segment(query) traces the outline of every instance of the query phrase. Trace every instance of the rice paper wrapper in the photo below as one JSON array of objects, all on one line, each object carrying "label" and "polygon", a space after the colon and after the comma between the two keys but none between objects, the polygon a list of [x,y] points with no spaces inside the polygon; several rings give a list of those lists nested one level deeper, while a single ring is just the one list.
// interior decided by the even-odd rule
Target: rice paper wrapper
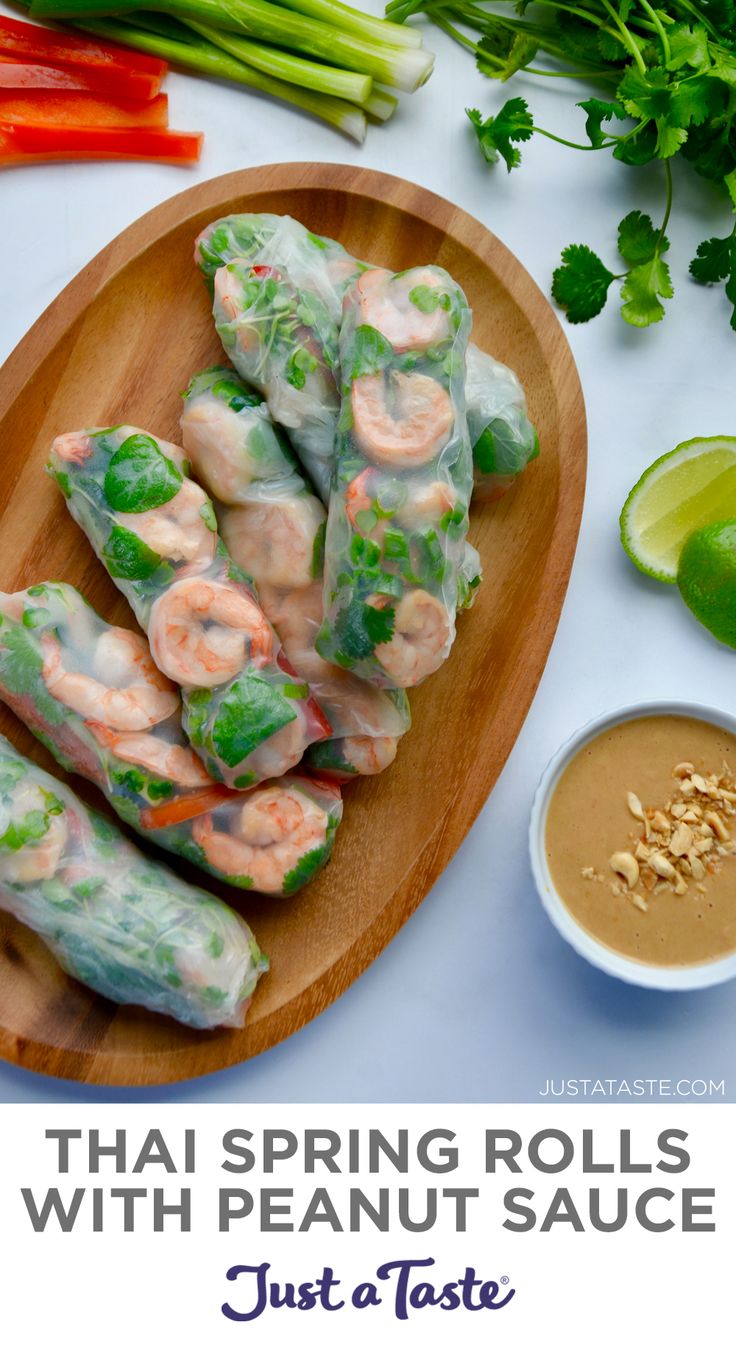
[{"label": "rice paper wrapper", "polygon": [[249,577],[233,563],[218,535],[215,511],[207,494],[186,475],[188,466],[182,450],[134,427],[124,426],[59,436],[52,447],[49,469],[66,497],[68,507],[149,636],[153,657],[160,670],[182,687],[185,732],[211,775],[231,787],[246,788],[292,769],[312,741],[322,739],[330,729],[309,690],[289,666],[277,636],[260,607]]},{"label": "rice paper wrapper", "polygon": [[99,787],[119,817],[151,841],[233,886],[279,896],[293,893],[328,861],[342,813],[340,794],[299,775],[287,775],[247,792],[231,792],[213,780],[188,744],[181,725],[181,700],[177,689],[156,669],[142,635],[105,623],[72,585],[48,582],[11,595],[0,595],[0,698],[11,707],[67,771],[80,773]]},{"label": "rice paper wrapper", "polygon": [[[379,771],[395,758],[395,742],[411,725],[408,701],[404,691],[378,689],[351,673],[322,659],[314,646],[323,618],[322,586],[326,511],[293,464],[293,460],[259,399],[237,375],[222,368],[195,375],[185,396],[181,424],[183,445],[199,477],[212,492],[219,486],[221,501],[216,503],[220,531],[231,555],[255,580],[263,609],[278,633],[291,665],[308,684],[331,724],[330,750],[316,756],[308,752],[309,763],[339,779]],[[382,744],[364,745],[368,738]]]},{"label": "rice paper wrapper", "polygon": [[256,983],[268,965],[245,921],[217,898],[186,883],[162,864],[144,857],[107,818],[88,808],[66,787],[18,753],[5,738],[0,738],[0,906],[40,935],[65,971],[98,993],[120,1004],[136,1004],[199,1029],[242,1025]]},{"label": "rice paper wrapper", "polygon": [[[317,295],[338,328],[346,292],[368,265],[352,257],[339,242],[314,233],[289,216],[244,214],[226,217],[212,223],[198,237],[194,257],[211,289],[219,266],[244,258],[252,266],[263,264],[283,270],[296,288]],[[535,428],[529,420],[523,388],[513,371],[469,342],[465,401],[474,462],[475,494],[479,501],[492,501],[503,494],[540,450]],[[317,486],[326,502],[330,484],[326,468]]]},{"label": "rice paper wrapper", "polygon": [[336,478],[329,509],[325,551],[324,621],[316,645],[321,656],[382,687],[411,688],[440,667],[454,640],[472,485],[472,462],[464,404],[465,359],[471,315],[462,291],[443,269],[428,266],[393,275],[379,268],[363,274],[346,296],[340,346],[342,401],[338,433]]}]

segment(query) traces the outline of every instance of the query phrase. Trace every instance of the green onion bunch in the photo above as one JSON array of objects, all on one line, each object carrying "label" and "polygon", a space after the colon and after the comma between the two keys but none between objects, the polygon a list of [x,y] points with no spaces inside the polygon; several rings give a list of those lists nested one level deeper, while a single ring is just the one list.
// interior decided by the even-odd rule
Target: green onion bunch
[{"label": "green onion bunch", "polygon": [[33,18],[63,23],[159,57],[185,71],[231,81],[285,101],[330,124],[360,143],[366,137],[367,121],[388,121],[398,105],[392,90],[412,92],[424,84],[431,74],[435,57],[423,47],[421,32],[368,14],[335,0],[142,0],[114,0],[22,0]]}]

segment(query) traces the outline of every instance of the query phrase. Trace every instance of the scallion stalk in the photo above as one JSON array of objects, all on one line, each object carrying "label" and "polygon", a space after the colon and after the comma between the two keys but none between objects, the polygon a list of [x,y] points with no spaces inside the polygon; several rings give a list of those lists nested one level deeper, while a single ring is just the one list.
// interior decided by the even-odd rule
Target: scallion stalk
[{"label": "scallion stalk", "polygon": [[423,39],[420,31],[389,20],[375,17],[335,0],[278,0],[284,7],[329,24],[343,31],[365,39],[402,47],[422,47]]},{"label": "scallion stalk", "polygon": [[372,120],[382,122],[389,120],[393,115],[398,105],[398,99],[388,91],[374,84],[370,95],[363,105],[366,115]]},{"label": "scallion stalk", "polygon": [[[385,43],[367,42],[331,28],[326,24],[290,11],[287,20],[283,8],[266,0],[228,0],[225,6],[221,0],[155,0],[146,7],[170,13],[183,20],[207,24],[222,30],[235,32],[370,76],[383,84],[412,92],[428,79],[434,64],[434,56],[420,47],[395,47]],[[93,16],[129,14],[140,4],[140,0],[32,0],[31,13],[34,17],[80,20]]]},{"label": "scallion stalk", "polygon": [[261,44],[232,33],[225,33],[210,26],[189,20],[188,26],[217,47],[256,69],[306,89],[310,89],[364,106],[371,93],[372,81],[369,76],[308,60],[278,48]]},{"label": "scallion stalk", "polygon": [[163,58],[178,68],[243,85],[292,104],[333,126],[359,143],[364,141],[367,128],[366,118],[362,109],[342,99],[303,89],[245,65],[230,54],[200,38],[192,42],[177,40],[149,30],[140,29],[122,21],[91,19],[74,22],[74,26],[108,40],[121,43]]}]

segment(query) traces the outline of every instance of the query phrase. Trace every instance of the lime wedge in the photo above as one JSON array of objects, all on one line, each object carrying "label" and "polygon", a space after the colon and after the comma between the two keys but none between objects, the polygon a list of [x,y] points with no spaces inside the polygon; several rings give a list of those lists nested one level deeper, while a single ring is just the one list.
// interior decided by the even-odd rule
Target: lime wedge
[{"label": "lime wedge", "polygon": [[721,642],[736,649],[736,520],[732,519],[708,525],[691,534],[682,549],[678,570],[677,579],[682,598],[700,622]]},{"label": "lime wedge", "polygon": [[681,550],[688,536],[701,527],[736,516],[736,437],[721,436],[689,440],[655,461],[645,472],[630,492],[620,516],[621,540],[626,553],[641,571],[664,582],[675,583]]}]

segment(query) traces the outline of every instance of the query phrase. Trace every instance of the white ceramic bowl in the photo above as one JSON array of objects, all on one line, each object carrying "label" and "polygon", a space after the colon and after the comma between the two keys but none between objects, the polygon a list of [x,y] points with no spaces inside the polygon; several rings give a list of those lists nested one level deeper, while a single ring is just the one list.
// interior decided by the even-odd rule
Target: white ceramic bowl
[{"label": "white ceramic bowl", "polygon": [[532,871],[544,908],[558,931],[577,952],[598,968],[629,983],[662,990],[691,990],[719,984],[736,976],[736,952],[715,960],[687,967],[669,967],[652,965],[634,960],[612,950],[599,941],[581,926],[564,904],[552,880],[546,858],[545,837],[548,808],[558,781],[571,760],[583,746],[602,732],[622,723],[648,716],[673,715],[696,718],[715,725],[736,736],[736,717],[720,710],[696,703],[651,702],[623,707],[598,717],[574,733],[555,754],[543,774],[533,802],[530,825],[530,848]]}]

